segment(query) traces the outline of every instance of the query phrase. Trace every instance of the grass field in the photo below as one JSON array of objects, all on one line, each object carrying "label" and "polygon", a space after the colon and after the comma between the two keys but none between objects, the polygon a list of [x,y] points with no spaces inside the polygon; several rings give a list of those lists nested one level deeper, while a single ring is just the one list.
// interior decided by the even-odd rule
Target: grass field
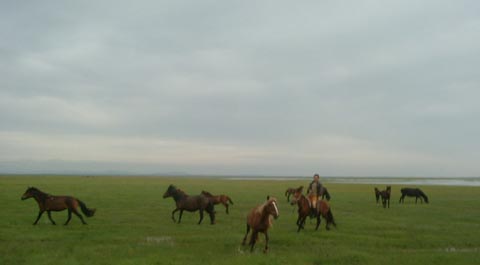
[{"label": "grass field", "polygon": [[[283,193],[287,187],[307,185],[308,181],[239,180],[131,177],[76,177],[2,176],[0,180],[0,264],[251,264],[480,264],[480,187],[421,186],[431,200],[430,204],[414,204],[414,199],[407,199],[404,205],[398,204],[400,186],[393,186],[391,208],[385,210],[375,203],[373,185],[324,183],[332,195],[331,206],[338,228],[326,232],[323,222],[319,231],[313,231],[314,224],[307,220],[306,229],[297,234],[295,208],[287,203]],[[28,186],[34,186],[46,192],[57,195],[72,195],[81,199],[91,208],[97,208],[96,216],[86,219],[89,225],[83,225],[75,215],[68,226],[50,224],[45,213],[37,226],[32,226],[37,214],[37,203],[32,199],[21,202],[20,197]],[[215,194],[228,193],[235,203],[230,209],[230,215],[226,215],[223,206],[216,206],[218,224],[210,225],[207,215],[202,225],[197,225],[198,213],[184,213],[181,225],[173,223],[169,215],[175,207],[172,198],[163,199],[162,195],[171,182],[191,194],[198,194],[203,188]],[[263,235],[253,254],[240,244],[245,232],[245,217],[249,209],[265,200],[267,195],[278,197],[280,215],[270,232],[270,253],[262,254]],[[66,220],[66,211],[52,214],[54,220],[60,225]]]}]

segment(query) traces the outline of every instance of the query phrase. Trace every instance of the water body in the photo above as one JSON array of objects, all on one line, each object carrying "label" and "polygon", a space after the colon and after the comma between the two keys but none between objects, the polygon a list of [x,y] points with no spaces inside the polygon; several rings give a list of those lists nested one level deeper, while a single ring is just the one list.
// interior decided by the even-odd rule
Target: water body
[{"label": "water body", "polygon": [[[321,181],[325,183],[334,183],[357,184],[363,184],[408,185],[414,186],[415,185],[432,185],[455,186],[465,186],[480,187],[480,177],[450,177],[452,178],[444,177],[439,178],[429,177],[410,177],[412,178],[404,177],[321,177]],[[299,180],[310,181],[312,177],[247,177],[240,176],[236,177],[225,177],[225,179],[234,180],[265,180],[286,181]]]}]

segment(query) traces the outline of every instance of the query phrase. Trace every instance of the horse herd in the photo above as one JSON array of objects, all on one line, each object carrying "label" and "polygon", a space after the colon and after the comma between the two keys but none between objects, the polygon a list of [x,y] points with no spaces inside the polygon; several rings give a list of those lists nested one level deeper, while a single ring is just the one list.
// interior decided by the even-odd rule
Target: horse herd
[{"label": "horse herd", "polygon": [[[419,198],[422,204],[424,200],[426,202],[424,203],[429,203],[428,197],[426,195],[423,191],[418,188],[403,188],[400,190],[402,194],[400,198],[399,203],[403,203],[406,196],[411,197],[416,197],[415,202],[416,204]],[[376,201],[377,205],[379,203],[379,199],[383,200],[382,201],[383,208],[390,208],[391,186],[387,186],[386,189],[381,191],[376,187],[374,189]]]},{"label": "horse herd", "polygon": [[[201,224],[205,212],[209,214],[211,224],[215,224],[215,214],[214,205],[221,204],[225,206],[227,215],[229,212],[229,205],[234,203],[228,195],[213,195],[207,191],[203,191],[198,195],[189,195],[182,190],[173,185],[169,185],[162,198],[172,197],[175,201],[176,207],[171,213],[171,217],[174,222],[180,223],[184,211],[194,212],[199,210],[200,218],[197,224]],[[72,212],[80,219],[83,224],[87,224],[78,210],[78,206],[86,217],[92,217],[95,213],[95,209],[88,208],[85,203],[74,197],[70,196],[55,196],[41,191],[34,187],[29,187],[20,199],[25,200],[33,197],[38,204],[39,212],[37,217],[33,225],[36,225],[44,212],[47,212],[49,219],[54,226],[56,224],[51,216],[51,211],[59,211],[68,210],[68,217],[64,225],[69,224]],[[315,230],[318,230],[322,216],[326,221],[326,229],[329,230],[331,225],[337,227],[328,201],[332,198],[327,189],[323,187],[315,207],[306,196],[302,194],[303,186],[296,188],[288,188],[285,193],[288,202],[292,205],[298,205],[297,232],[304,228],[307,217],[316,218],[316,225]],[[276,220],[279,216],[278,203],[276,198],[267,196],[267,200],[263,203],[251,209],[247,216],[246,228],[246,232],[241,245],[245,245],[248,236],[251,230],[251,234],[249,242],[250,251],[253,251],[259,233],[263,233],[265,237],[265,243],[264,252],[268,252],[268,244],[269,240],[268,231],[272,224],[272,217]],[[416,204],[418,199],[422,202],[428,203],[428,197],[419,188],[401,188],[402,195],[399,202],[403,203],[405,196],[416,197]],[[387,186],[385,190],[380,191],[375,186],[374,190],[377,204],[381,198],[384,209],[390,205],[391,186]],[[175,218],[175,213],[179,211],[178,221]],[[292,194],[293,196],[292,200],[289,199]]]}]

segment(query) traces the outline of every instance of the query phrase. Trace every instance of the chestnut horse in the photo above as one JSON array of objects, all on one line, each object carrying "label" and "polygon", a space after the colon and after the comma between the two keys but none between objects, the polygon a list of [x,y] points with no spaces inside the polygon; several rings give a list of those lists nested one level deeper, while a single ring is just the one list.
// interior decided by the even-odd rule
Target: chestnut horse
[{"label": "chestnut horse", "polygon": [[313,214],[311,212],[310,203],[308,199],[300,192],[302,191],[297,191],[294,196],[291,202],[291,205],[297,204],[298,208],[298,218],[296,223],[298,227],[297,233],[302,229],[304,229],[304,225],[307,217],[313,215],[313,217],[316,217],[317,221],[315,230],[318,230],[319,226],[321,222],[321,215],[326,221],[326,229],[328,230],[330,229],[329,225],[332,224],[336,227],[336,223],[335,223],[331,209],[328,203],[324,200],[318,199],[315,210]]},{"label": "chestnut horse", "polygon": [[379,194],[382,200],[383,209],[384,208],[386,208],[388,204],[388,209],[390,204],[391,190],[391,186],[387,186],[386,189],[387,190],[380,191]]},{"label": "chestnut horse", "polygon": [[182,216],[184,210],[192,212],[199,210],[200,215],[200,219],[198,224],[201,224],[203,217],[203,211],[207,211],[209,213],[211,224],[215,224],[215,213],[213,204],[206,196],[202,195],[189,196],[183,191],[179,189],[172,185],[170,185],[167,189],[163,196],[163,198],[173,197],[176,204],[176,208],[172,211],[171,216],[172,219],[175,223],[176,221],[174,216],[175,212],[180,211],[178,222],[180,224]]},{"label": "chestnut horse", "polygon": [[287,202],[291,201],[290,200],[290,196],[296,192],[296,190],[303,190],[303,186],[301,186],[297,188],[287,188],[286,192],[285,190],[285,195],[287,198]]},{"label": "chestnut horse", "polygon": [[227,203],[231,203],[233,206],[233,202],[229,196],[223,194],[219,195],[212,195],[210,192],[206,191],[202,191],[201,194],[209,198],[210,201],[215,205],[220,204],[220,203],[224,205],[226,209],[226,213],[229,214],[229,204]]},{"label": "chestnut horse", "polygon": [[258,232],[264,233],[266,242],[265,243],[264,253],[268,252],[268,241],[269,243],[268,229],[272,226],[272,222],[271,215],[276,219],[279,217],[279,213],[277,205],[277,200],[274,198],[267,197],[267,201],[263,204],[259,205],[251,210],[247,217],[247,230],[242,242],[242,245],[245,245],[247,237],[252,228],[252,233],[250,237],[249,245],[251,246],[250,251],[253,251],[256,242],[258,238]]},{"label": "chestnut horse", "polygon": [[92,217],[97,209],[90,209],[86,207],[85,203],[76,198],[69,196],[56,196],[45,193],[34,187],[29,187],[25,192],[21,198],[23,200],[33,197],[36,201],[38,203],[39,211],[37,218],[33,224],[36,225],[44,212],[47,211],[48,217],[52,224],[57,225],[54,221],[51,216],[51,211],[62,211],[68,208],[68,217],[64,225],[67,225],[71,219],[72,212],[79,217],[83,224],[87,224],[84,220],[82,216],[76,209],[80,206],[82,212],[88,217]]}]

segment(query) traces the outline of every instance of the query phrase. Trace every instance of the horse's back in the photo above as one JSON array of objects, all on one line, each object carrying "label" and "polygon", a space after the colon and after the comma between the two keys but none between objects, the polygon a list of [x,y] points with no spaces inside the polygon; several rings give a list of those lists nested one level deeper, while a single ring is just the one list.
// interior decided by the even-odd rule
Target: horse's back
[{"label": "horse's back", "polygon": [[210,202],[208,198],[206,196],[202,195],[193,195],[195,196],[190,196],[186,197],[183,203],[183,208],[188,211],[195,211],[201,209],[205,209],[208,205]]}]

